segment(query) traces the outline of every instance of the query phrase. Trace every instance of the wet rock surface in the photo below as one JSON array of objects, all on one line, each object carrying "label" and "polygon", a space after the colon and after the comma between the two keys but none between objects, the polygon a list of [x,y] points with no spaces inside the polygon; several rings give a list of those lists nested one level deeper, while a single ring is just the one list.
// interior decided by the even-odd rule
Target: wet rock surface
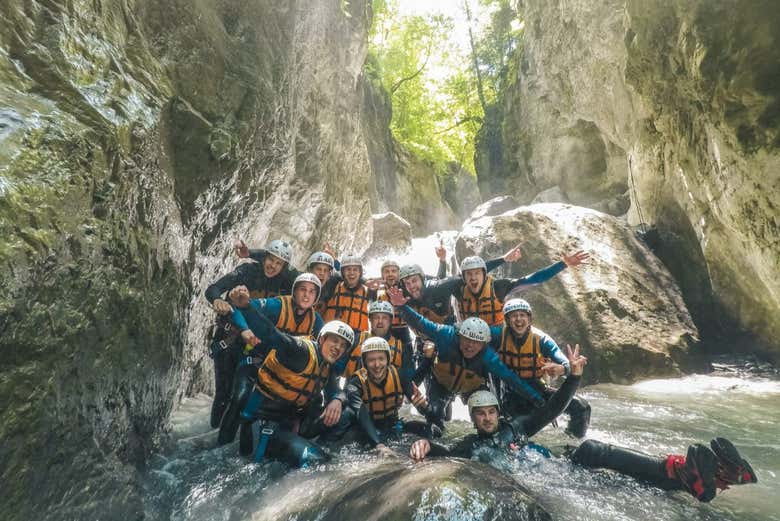
[{"label": "wet rock surface", "polygon": [[563,252],[571,253],[580,249],[590,252],[593,257],[589,264],[567,269],[551,280],[537,286],[521,288],[511,295],[527,299],[533,307],[534,324],[549,334],[560,345],[580,343],[590,360],[585,381],[629,383],[643,378],[679,374],[682,369],[697,365],[698,332],[682,299],[679,288],[667,269],[625,223],[614,217],[581,207],[550,203],[523,207],[495,216],[469,220],[456,241],[459,259],[476,253],[488,259],[498,256],[520,242],[523,256],[520,261],[501,268],[497,276],[520,277],[542,268],[560,259]]},{"label": "wet rock surface", "polygon": [[661,256],[681,285],[683,296],[711,346],[718,336],[733,334],[723,349],[763,350],[780,357],[780,244],[777,240],[780,215],[779,89],[776,75],[780,61],[780,6],[776,2],[739,0],[720,4],[701,0],[671,3],[658,0],[561,1],[529,0],[522,7],[525,29],[522,55],[516,55],[500,102],[488,111],[475,160],[483,195],[512,193],[525,205],[539,193],[557,185],[571,203],[618,215],[628,212],[630,224],[645,222],[658,226],[662,242]]},{"label": "wet rock surface", "polygon": [[404,252],[410,248],[412,240],[412,229],[409,222],[392,212],[372,215],[373,241],[368,250],[364,253],[364,257],[369,258],[378,257],[389,252]]}]

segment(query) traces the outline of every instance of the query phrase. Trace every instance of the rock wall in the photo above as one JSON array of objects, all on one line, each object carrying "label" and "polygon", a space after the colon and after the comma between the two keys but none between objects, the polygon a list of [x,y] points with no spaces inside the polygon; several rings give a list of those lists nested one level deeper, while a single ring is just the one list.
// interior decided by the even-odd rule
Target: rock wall
[{"label": "rock wall", "polygon": [[448,195],[433,167],[417,158],[407,151],[393,138],[390,126],[392,115],[392,105],[388,94],[370,73],[365,76],[362,84],[363,96],[362,115],[363,129],[372,171],[371,204],[374,212],[393,211],[410,222],[415,236],[422,236],[439,230],[456,228],[468,214],[468,211],[455,213],[449,202],[453,199],[444,199]]},{"label": "rock wall", "polygon": [[764,0],[730,0],[725,2],[640,0],[524,0],[521,7],[525,21],[524,53],[515,57],[501,102],[486,118],[476,160],[482,193],[511,193],[522,203],[531,201],[538,193],[553,188],[558,198],[618,215],[628,210],[629,223],[646,222],[658,226],[660,242],[656,250],[675,275],[705,340],[731,332],[726,349],[767,349],[775,358],[780,357],[780,243],[777,239],[780,222],[780,80],[780,3]]},{"label": "rock wall", "polygon": [[0,370],[0,516],[4,519],[138,519],[142,514],[134,466],[154,447],[180,394],[210,386],[210,367],[204,340],[213,317],[201,295],[208,282],[234,265],[229,243],[239,235],[259,245],[271,237],[284,236],[293,242],[298,262],[327,236],[341,249],[360,250],[370,243],[370,168],[360,123],[360,78],[365,55],[369,9],[366,1],[273,1],[111,0],[63,2],[8,0],[0,8],[0,350],[4,354]]}]

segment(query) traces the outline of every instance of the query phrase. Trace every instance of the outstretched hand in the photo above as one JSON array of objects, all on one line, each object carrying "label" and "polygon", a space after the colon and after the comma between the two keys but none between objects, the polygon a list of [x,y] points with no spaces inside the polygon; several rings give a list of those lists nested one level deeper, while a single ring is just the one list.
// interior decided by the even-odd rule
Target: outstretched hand
[{"label": "outstretched hand", "polygon": [[341,417],[342,411],[342,405],[341,401],[337,399],[333,399],[328,405],[320,416],[323,421],[323,423],[326,427],[330,427],[338,423]]},{"label": "outstretched hand", "polygon": [[403,292],[400,288],[392,287],[387,289],[387,294],[391,303],[395,306],[403,306],[409,301],[409,297],[404,296]]},{"label": "outstretched hand", "polygon": [[248,247],[242,239],[238,239],[234,244],[234,250],[236,255],[240,258],[247,258],[251,255]]},{"label": "outstretched hand", "polygon": [[513,248],[502,257],[505,262],[515,262],[520,259],[522,255],[520,248],[520,244],[519,244]]},{"label": "outstretched hand", "polygon": [[326,241],[323,245],[323,251],[326,253],[330,255],[335,259],[337,258],[335,250],[332,247],[330,243]]},{"label": "outstretched hand", "polygon": [[435,251],[436,255],[441,262],[446,262],[447,251],[443,244],[438,245],[440,246],[435,247]]},{"label": "outstretched hand", "polygon": [[567,344],[566,349],[566,353],[570,363],[570,374],[573,375],[578,376],[582,375],[584,367],[587,364],[588,360],[585,356],[580,355],[580,348],[579,344],[575,344],[573,351],[571,345]]},{"label": "outstretched hand", "polygon": [[428,404],[426,397],[422,393],[416,384],[412,383],[413,394],[411,398],[411,401],[414,407],[420,411],[427,408]]},{"label": "outstretched hand", "polygon": [[244,308],[248,306],[250,301],[250,293],[248,289],[245,285],[240,285],[233,288],[229,293],[229,299],[235,306],[240,308]]},{"label": "outstretched hand", "polygon": [[370,278],[372,279],[367,279],[365,282],[366,287],[370,290],[375,291],[380,290],[384,283],[383,279],[379,278]]},{"label": "outstretched hand", "polygon": [[567,267],[573,267],[577,266],[581,264],[585,264],[590,258],[590,253],[580,250],[571,255],[562,255],[562,259]]}]

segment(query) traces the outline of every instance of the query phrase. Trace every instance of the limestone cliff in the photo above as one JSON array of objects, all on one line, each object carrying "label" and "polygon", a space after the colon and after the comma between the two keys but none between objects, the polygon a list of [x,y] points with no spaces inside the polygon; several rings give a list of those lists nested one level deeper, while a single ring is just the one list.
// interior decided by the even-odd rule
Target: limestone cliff
[{"label": "limestone cliff", "polygon": [[[780,6],[777,2],[733,0],[727,2],[638,0],[568,1],[527,0],[521,3],[525,24],[524,52],[515,57],[500,104],[493,108],[481,133],[477,164],[481,187],[486,194],[509,191],[522,203],[530,202],[538,193],[553,188],[559,199],[620,215],[628,210],[629,223],[646,222],[658,226],[660,241],[655,249],[676,277],[704,339],[739,329],[752,333],[777,358],[780,354],[780,243],[777,239],[780,223],[780,81]],[[730,338],[728,349],[755,348],[752,338],[737,334]]]},{"label": "limestone cliff", "polygon": [[8,0],[0,8],[0,347],[4,356],[0,374],[0,516],[4,519],[136,519],[142,515],[133,466],[153,447],[179,394],[208,386],[211,368],[204,341],[212,317],[201,294],[208,282],[234,265],[229,243],[238,235],[260,245],[269,237],[284,236],[293,241],[298,262],[327,236],[341,249],[361,249],[370,243],[369,220],[369,163],[360,125],[360,78],[365,55],[369,9],[366,1],[149,1],[52,2],[35,0]]}]

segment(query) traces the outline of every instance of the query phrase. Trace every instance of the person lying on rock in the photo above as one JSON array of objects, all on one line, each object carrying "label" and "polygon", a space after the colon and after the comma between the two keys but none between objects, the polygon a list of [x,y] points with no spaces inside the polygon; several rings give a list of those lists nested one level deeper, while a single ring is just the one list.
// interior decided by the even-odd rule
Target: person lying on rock
[{"label": "person lying on rock", "polygon": [[506,366],[499,358],[496,352],[487,347],[490,340],[490,328],[483,320],[476,317],[469,317],[457,326],[438,324],[425,318],[406,304],[408,300],[397,288],[388,290],[392,304],[400,308],[404,317],[412,328],[420,331],[434,342],[437,352],[431,368],[431,377],[428,381],[428,401],[437,425],[443,431],[443,421],[449,420],[448,406],[457,394],[461,394],[465,398],[475,391],[486,386],[486,379],[489,373],[504,382],[515,392],[525,397],[537,406],[545,404],[542,395]]},{"label": "person lying on rock", "polygon": [[[755,483],[757,478],[749,463],[742,458],[733,444],[724,438],[714,438],[708,446],[701,444],[690,445],[686,455],[672,455],[657,457],[593,440],[587,440],[568,455],[573,463],[592,469],[610,469],[665,490],[685,490],[700,501],[707,502],[715,497],[716,489],[725,489],[732,485]],[[471,396],[468,403],[469,413],[477,432],[469,435],[448,448],[426,439],[417,440],[410,448],[410,457],[417,462],[427,457],[451,456],[469,458],[477,456],[490,458],[491,451],[509,452],[522,456],[524,450],[534,450],[550,455],[546,448],[529,443],[529,438],[551,422],[564,410],[577,388],[587,359],[579,354],[579,346],[567,347],[571,370],[564,383],[542,407],[522,416],[516,416],[509,420],[501,416],[498,399],[490,391],[478,391]]]},{"label": "person lying on rock", "polygon": [[[516,279],[507,278],[495,279],[488,275],[488,266],[480,256],[468,256],[460,263],[461,277],[451,277],[433,284],[428,291],[436,294],[440,294],[439,298],[451,295],[457,299],[461,319],[472,316],[481,318],[491,326],[501,325],[504,321],[502,310],[504,300],[509,293],[520,287],[539,284],[551,279],[566,268],[580,265],[589,259],[589,253],[578,251],[549,266],[529,275]],[[521,253],[518,245],[503,257],[503,262],[514,262],[520,259]]]},{"label": "person lying on rock", "polygon": [[[555,377],[567,375],[570,370],[569,361],[552,338],[540,330],[532,326],[532,308],[528,302],[519,298],[506,300],[503,307],[504,325],[491,327],[491,347],[497,352],[500,359],[522,379],[548,400],[556,390],[547,386],[542,378],[545,374]],[[570,417],[566,432],[578,438],[584,438],[589,424],[591,409],[586,399],[573,396],[565,411]],[[533,407],[527,400],[508,389],[501,389],[501,409],[507,416],[512,417],[530,413]]]},{"label": "person lying on rock", "polygon": [[[321,287],[319,278],[310,273],[303,273],[296,278],[292,286],[292,296],[281,296],[265,299],[250,299],[249,290],[244,286],[238,286],[229,293],[230,300],[236,304],[231,317],[234,324],[240,331],[245,344],[236,374],[229,404],[221,420],[217,444],[222,445],[233,441],[240,422],[240,414],[257,380],[258,369],[267,350],[264,346],[260,346],[249,327],[243,313],[250,307],[262,314],[275,324],[277,329],[290,335],[316,338],[323,327],[323,320],[313,308],[318,300]],[[241,428],[248,429],[248,424]]]},{"label": "person lying on rock", "polygon": [[294,466],[304,466],[328,461],[330,457],[324,450],[306,438],[326,427],[333,427],[341,419],[343,397],[326,396],[327,406],[322,410],[322,389],[333,388],[332,380],[338,377],[331,369],[354,341],[354,331],[348,324],[337,320],[327,322],[321,329],[316,341],[283,333],[266,317],[250,306],[242,312],[252,332],[259,340],[261,349],[265,350],[263,363],[258,372],[257,382],[241,414],[241,422],[249,424],[258,421],[259,433],[256,448],[252,437],[245,435],[250,430],[242,428],[239,445],[241,455],[249,455],[254,450],[257,463],[267,457],[284,461]]},{"label": "person lying on rock", "polygon": [[389,438],[404,432],[410,432],[423,436],[430,436],[429,426],[432,422],[433,418],[428,422],[403,420],[398,416],[405,397],[412,403],[423,416],[431,416],[425,398],[412,380],[410,372],[396,367],[391,361],[392,353],[391,347],[385,339],[380,337],[370,337],[362,344],[360,368],[348,379],[345,389],[345,405],[339,424],[323,435],[325,439],[331,440],[340,438],[353,427],[357,426],[361,437],[366,439],[370,445],[385,455],[393,453],[384,443]]},{"label": "person lying on rock", "polygon": [[206,289],[205,296],[218,315],[211,343],[210,356],[214,359],[215,379],[215,391],[210,420],[213,428],[217,427],[229,400],[236,368],[242,354],[243,344],[239,335],[240,331],[228,320],[232,310],[230,302],[224,297],[227,292],[239,285],[245,286],[253,298],[270,297],[278,295],[289,294],[292,282],[300,273],[289,265],[292,255],[292,248],[288,243],[280,240],[274,240],[263,250],[258,250],[258,262],[240,264],[231,272],[221,277]]}]

